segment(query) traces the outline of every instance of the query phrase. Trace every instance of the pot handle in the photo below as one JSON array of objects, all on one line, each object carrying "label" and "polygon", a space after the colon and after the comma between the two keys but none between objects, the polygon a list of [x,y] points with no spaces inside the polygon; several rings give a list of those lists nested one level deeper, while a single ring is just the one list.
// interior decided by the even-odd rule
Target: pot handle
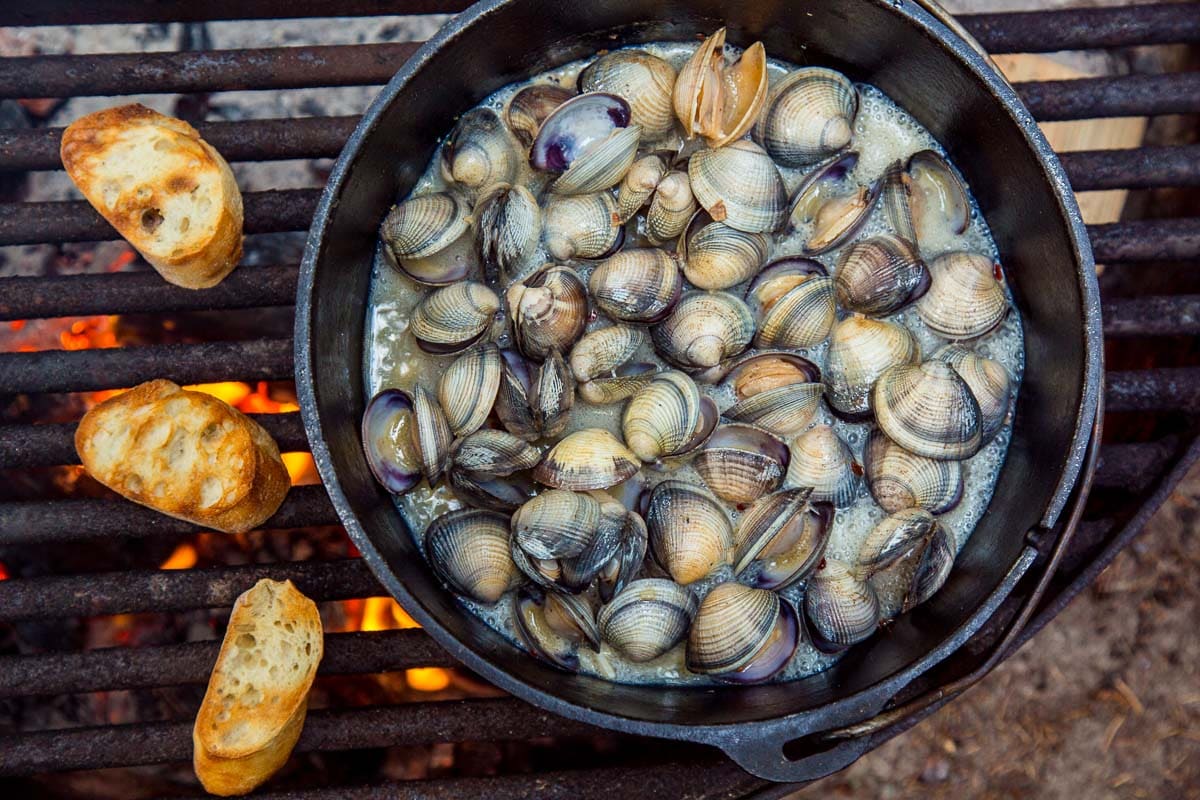
[{"label": "pot handle", "polygon": [[791,742],[802,743],[811,737],[796,738],[781,732],[775,736],[763,738],[748,737],[720,743],[721,749],[744,770],[760,778],[781,783],[806,783],[820,779],[843,769],[861,757],[870,747],[869,736],[839,741],[817,752],[808,751],[803,757],[794,759],[787,757]]}]

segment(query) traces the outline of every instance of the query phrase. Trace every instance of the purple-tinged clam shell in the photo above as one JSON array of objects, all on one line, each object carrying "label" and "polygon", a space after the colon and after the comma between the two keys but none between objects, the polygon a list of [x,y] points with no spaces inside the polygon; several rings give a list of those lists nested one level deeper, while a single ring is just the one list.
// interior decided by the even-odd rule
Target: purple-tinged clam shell
[{"label": "purple-tinged clam shell", "polygon": [[394,494],[402,494],[412,489],[422,478],[421,458],[417,440],[417,425],[411,395],[399,389],[384,389],[369,402],[363,417],[361,429],[366,460],[374,476],[383,487]]},{"label": "purple-tinged clam shell", "polygon": [[629,127],[632,113],[627,102],[614,95],[602,93],[590,93],[577,96],[561,105],[544,120],[532,145],[530,159],[532,166],[541,171],[560,173],[567,170],[575,160],[594,146],[608,138],[616,129]]}]

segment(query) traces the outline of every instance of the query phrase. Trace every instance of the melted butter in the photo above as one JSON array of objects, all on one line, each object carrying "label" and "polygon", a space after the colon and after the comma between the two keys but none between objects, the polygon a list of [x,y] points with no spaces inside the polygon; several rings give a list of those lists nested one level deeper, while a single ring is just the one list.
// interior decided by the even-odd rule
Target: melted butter
[{"label": "melted butter", "polygon": [[[419,383],[434,390],[441,372],[453,357],[430,356],[419,349],[407,327],[411,312],[425,289],[377,258],[372,278],[367,319],[364,380],[370,396],[387,386],[410,390]],[[859,160],[846,185],[865,184],[880,176],[889,165],[925,148],[946,154],[930,133],[876,88],[859,83],[860,109],[855,123],[853,148],[859,152]],[[992,442],[964,464],[965,494],[958,506],[939,517],[961,550],[986,510],[1011,438],[1011,418]],[[581,671],[618,682],[708,686],[714,680],[687,671],[683,643],[658,658],[645,664],[630,664],[605,644],[598,653],[585,648],[580,651]],[[864,483],[854,503],[836,512],[826,555],[853,562],[864,538],[886,514],[871,500]],[[424,483],[395,501],[423,551],[423,531],[435,517],[462,505],[444,485],[432,490]],[[1023,337],[1019,316],[1013,311],[997,330],[973,344],[977,353],[1000,362],[1012,376],[1015,396],[1024,368]],[[964,235],[923,240],[922,253],[928,258],[959,248],[997,257],[996,247],[972,196],[970,225]],[[623,404],[592,406],[577,399],[568,419],[568,431],[597,426],[620,435]],[[501,113],[515,92],[533,83],[553,83],[573,87],[579,72],[590,60],[571,63],[522,83],[503,88],[480,104]],[[792,680],[819,672],[838,660],[803,643],[775,681]],[[508,596],[491,608],[460,597],[462,604],[519,647]],[[848,423],[836,418],[823,403],[812,424],[831,424],[861,463],[869,425]],[[948,341],[928,328],[911,307],[889,318],[912,329],[926,358]],[[695,43],[665,43],[640,46],[680,67],[694,50]],[[797,253],[810,231],[804,228],[773,241],[768,261]],[[683,464],[670,471],[644,470],[650,487],[669,477],[702,484],[692,467]],[[413,191],[414,195],[445,189],[436,155]],[[879,203],[867,222],[851,242],[889,231]],[[712,586],[732,576],[726,565],[690,587],[702,598]],[[880,586],[881,604],[889,612],[900,604],[902,586]],[[735,402],[730,389],[702,386],[723,411]],[[520,269],[518,280],[550,260],[540,247]],[[806,168],[780,170],[791,196],[803,178]],[[798,351],[824,368],[828,343]],[[632,360],[667,366],[647,343]],[[772,82],[796,67],[773,59],[768,63]],[[803,584],[781,592],[802,611]],[[840,248],[817,257],[833,274]],[[594,265],[588,261],[570,263],[586,281]],[[589,323],[588,330],[611,324],[601,316]],[[746,283],[727,290],[742,297]],[[735,527],[741,514],[727,507]],[[529,186],[536,196],[541,185]]]}]

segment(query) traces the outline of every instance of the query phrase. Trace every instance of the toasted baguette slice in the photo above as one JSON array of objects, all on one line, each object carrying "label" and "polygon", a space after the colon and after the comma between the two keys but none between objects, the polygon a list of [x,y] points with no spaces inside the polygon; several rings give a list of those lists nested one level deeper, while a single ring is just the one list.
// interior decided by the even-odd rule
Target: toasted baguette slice
[{"label": "toasted baguette slice", "polygon": [[97,480],[131,500],[174,517],[228,533],[244,532],[258,527],[277,510],[289,488],[290,479],[274,441],[262,427],[217,398],[198,392],[188,391],[167,380],[151,380],[94,407],[82,418],[75,436],[75,446],[85,468]]},{"label": "toasted baguette slice", "polygon": [[305,719],[308,694],[323,653],[322,627],[316,605],[290,583],[263,579],[236,600],[218,657],[193,729],[194,770],[208,792],[219,795],[245,794],[264,782],[285,763],[300,734]]},{"label": "toasted baguette slice", "polygon": [[75,121],[64,130],[59,153],[66,172],[86,198],[167,281],[186,288],[199,289],[216,285],[236,266],[242,255],[243,223],[242,199],[229,164],[188,124],[135,103],[99,111]]}]

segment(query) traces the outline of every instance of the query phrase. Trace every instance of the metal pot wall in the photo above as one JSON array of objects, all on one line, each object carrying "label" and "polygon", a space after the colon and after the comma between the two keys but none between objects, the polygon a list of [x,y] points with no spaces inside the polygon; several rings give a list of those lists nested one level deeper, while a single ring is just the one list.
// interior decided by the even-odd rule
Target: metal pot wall
[{"label": "metal pot wall", "polygon": [[[1034,560],[1025,534],[1055,524],[1078,477],[1096,408],[1101,372],[1099,303],[1091,253],[1076,204],[1060,165],[1017,96],[982,56],[911,0],[763,0],[753,3],[663,0],[485,0],[458,16],[404,65],[371,106],[334,168],[310,231],[297,297],[296,364],[303,416],[318,468],[348,532],[384,586],[451,653],[496,685],[550,711],[610,729],[715,744],[755,775],[779,781],[808,780],[842,768],[863,752],[866,740],[846,740],[824,750],[808,746],[814,732],[858,722],[878,712],[911,680],[951,653],[983,624]],[[965,174],[995,236],[1025,327],[1027,364],[1016,410],[1013,440],[992,501],[942,592],[821,674],[785,684],[700,690],[621,685],[563,673],[527,656],[458,605],[427,568],[394,505],[371,477],[359,446],[358,423],[364,406],[363,339],[366,299],[378,225],[390,205],[408,192],[456,116],[505,84],[608,47],[654,40],[694,40],[726,24],[731,42],[743,46],[761,38],[770,55],[799,63],[831,66],[879,87],[932,131]]]}]

